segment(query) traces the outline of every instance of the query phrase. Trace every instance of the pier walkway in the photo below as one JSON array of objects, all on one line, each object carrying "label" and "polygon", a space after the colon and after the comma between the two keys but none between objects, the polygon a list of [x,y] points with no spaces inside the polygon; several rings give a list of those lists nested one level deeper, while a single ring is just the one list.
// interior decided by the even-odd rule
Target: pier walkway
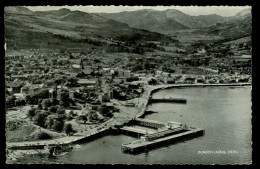
[{"label": "pier walkway", "polygon": [[144,135],[147,134],[152,134],[156,132],[154,132],[149,130],[145,130],[133,127],[129,127],[125,126],[126,127],[122,127],[121,130],[124,131],[135,133]]},{"label": "pier walkway", "polygon": [[137,125],[141,125],[142,126],[155,128],[157,129],[165,126],[166,125],[165,123],[153,120],[147,119],[136,118],[134,121]]},{"label": "pier walkway", "polygon": [[204,134],[204,130],[202,129],[192,129],[194,130],[186,131],[181,133],[168,136],[153,140],[149,141],[138,140],[131,142],[123,144],[122,145],[121,149],[123,152],[127,152],[132,153],[144,150],[148,148],[152,148],[162,144],[164,144],[169,141],[174,142],[178,141],[182,139],[194,137],[196,137]]}]

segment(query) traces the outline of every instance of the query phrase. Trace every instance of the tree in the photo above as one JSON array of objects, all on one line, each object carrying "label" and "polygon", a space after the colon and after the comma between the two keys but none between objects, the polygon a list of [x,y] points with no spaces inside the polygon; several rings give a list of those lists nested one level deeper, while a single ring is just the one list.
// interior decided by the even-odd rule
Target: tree
[{"label": "tree", "polygon": [[71,79],[70,77],[67,81],[67,86],[72,87],[78,86],[77,79],[72,77]]},{"label": "tree", "polygon": [[108,117],[112,117],[113,116],[112,112],[111,114],[112,108],[108,106],[104,105],[100,106],[98,110],[100,114],[102,114],[104,116]]},{"label": "tree", "polygon": [[41,113],[39,113],[35,115],[34,120],[34,124],[35,124],[41,127],[45,127],[45,125],[46,117]]},{"label": "tree", "polygon": [[14,96],[8,96],[6,99],[6,103],[7,107],[11,107],[15,106],[16,97]]},{"label": "tree", "polygon": [[68,116],[69,116],[73,117],[74,115],[74,113],[72,109],[68,114]]},{"label": "tree", "polygon": [[59,103],[59,101],[57,99],[53,98],[54,99],[50,99],[50,100],[53,106],[54,105],[58,105]]},{"label": "tree", "polygon": [[49,72],[49,68],[46,67],[44,70],[44,73],[48,73]]},{"label": "tree", "polygon": [[51,106],[50,105],[49,110],[51,113],[56,113],[57,111],[57,107],[55,106]]},{"label": "tree", "polygon": [[88,118],[89,121],[98,120],[98,116],[95,111],[91,111],[90,113],[89,111]]},{"label": "tree", "polygon": [[70,120],[73,119],[74,115],[74,112],[71,110],[66,117],[66,120]]},{"label": "tree", "polygon": [[61,90],[60,97],[60,102],[59,100],[60,105],[67,106],[65,107],[69,106],[70,101],[69,96],[69,95],[68,91],[63,90],[62,92]]},{"label": "tree", "polygon": [[61,132],[63,130],[64,126],[64,122],[62,121],[63,122],[59,121],[55,121],[53,127],[54,130],[58,132]]},{"label": "tree", "polygon": [[51,106],[52,106],[52,104],[50,100],[51,99],[44,99],[42,102],[42,106],[46,109]]},{"label": "tree", "polygon": [[38,139],[43,140],[47,139],[51,139],[52,137],[48,134],[44,132],[40,132],[39,134],[38,132]]},{"label": "tree", "polygon": [[69,123],[67,124],[66,124],[64,128],[65,132],[69,137],[73,131],[72,125]]},{"label": "tree", "polygon": [[41,104],[42,103],[39,103],[38,108],[38,110],[42,110],[43,108]]},{"label": "tree", "polygon": [[18,106],[25,105],[26,104],[24,99],[18,99],[16,100],[15,101],[15,105]]},{"label": "tree", "polygon": [[87,120],[88,120],[86,116],[85,115],[81,115],[77,117],[77,120],[81,120],[84,121],[85,124]]},{"label": "tree", "polygon": [[57,114],[65,114],[65,109],[64,108],[59,106],[56,111]]},{"label": "tree", "polygon": [[31,109],[27,112],[27,116],[31,119],[36,115],[36,110],[37,109],[33,108]]},{"label": "tree", "polygon": [[48,116],[46,122],[45,121],[45,125],[48,129],[52,129],[54,124],[54,119],[50,116]]},{"label": "tree", "polygon": [[44,110],[43,109],[41,113],[46,117],[51,114],[51,112]]},{"label": "tree", "polygon": [[157,80],[153,78],[149,80],[148,83],[150,85],[156,85],[157,84]]},{"label": "tree", "polygon": [[6,88],[5,90],[5,94],[6,96],[10,96],[11,94]]}]

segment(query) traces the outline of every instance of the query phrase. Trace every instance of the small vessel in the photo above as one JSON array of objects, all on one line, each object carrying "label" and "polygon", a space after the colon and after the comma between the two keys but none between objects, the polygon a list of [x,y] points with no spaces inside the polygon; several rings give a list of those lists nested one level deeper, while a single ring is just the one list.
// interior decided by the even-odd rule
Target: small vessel
[{"label": "small vessel", "polygon": [[145,113],[148,114],[158,113],[158,112],[150,110],[146,110]]},{"label": "small vessel", "polygon": [[69,145],[48,145],[47,147],[49,151],[50,155],[56,156],[60,156],[66,154],[68,152],[70,152],[73,148],[73,146]]}]

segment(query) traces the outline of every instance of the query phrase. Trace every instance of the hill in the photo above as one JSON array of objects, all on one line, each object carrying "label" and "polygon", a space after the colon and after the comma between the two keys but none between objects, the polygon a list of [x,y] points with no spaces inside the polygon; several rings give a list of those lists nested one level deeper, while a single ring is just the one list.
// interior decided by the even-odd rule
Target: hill
[{"label": "hill", "polygon": [[221,23],[238,21],[247,17],[251,14],[250,8],[238,12],[235,16],[229,17],[225,17],[215,14],[207,15],[191,16],[182,12],[178,10],[173,9],[163,10],[165,11],[150,10],[144,9],[146,10],[140,10],[127,12],[111,13],[98,13],[101,17],[113,19],[120,22],[128,24],[131,27],[137,28],[160,33],[164,34],[175,35],[176,32],[179,31],[191,29],[196,29],[207,28],[213,25]]},{"label": "hill", "polygon": [[246,8],[248,9],[245,9],[239,12],[234,16],[238,17],[242,17],[246,16],[251,15],[251,8]]},{"label": "hill", "polygon": [[[127,24],[123,23],[94,14],[91,14],[79,11],[72,11],[68,9],[64,9],[47,11],[38,11],[34,12],[24,7],[17,7],[16,13],[8,12],[14,10],[7,8],[5,11],[5,36],[8,48],[32,48],[37,47],[66,48],[75,46],[76,47],[100,47],[115,43],[119,41],[175,41],[171,38],[161,34],[129,27]],[[26,14],[20,13],[18,11],[27,11]]]},{"label": "hill", "polygon": [[97,14],[103,17],[113,19],[120,22],[125,23],[132,27],[136,28],[143,29],[155,32],[164,33],[164,34],[171,33],[175,31],[192,28],[204,26],[207,25],[194,17],[187,15],[180,11],[172,9],[163,11],[149,10],[140,10],[128,12],[110,13],[99,13]]},{"label": "hill", "polygon": [[252,31],[252,27],[251,20],[252,19],[251,15],[246,17],[241,18],[231,21],[218,24],[208,27],[203,31],[209,34],[220,35],[227,38],[228,37],[242,37],[251,36]]},{"label": "hill", "polygon": [[19,6],[16,6],[12,7],[5,7],[4,10],[5,13],[9,13],[24,14],[32,14],[33,12],[27,8]]},{"label": "hill", "polygon": [[228,20],[226,19],[228,18],[219,15],[214,14],[210,15],[200,15],[195,17],[200,20],[209,25],[215,24],[218,23],[222,23]]}]

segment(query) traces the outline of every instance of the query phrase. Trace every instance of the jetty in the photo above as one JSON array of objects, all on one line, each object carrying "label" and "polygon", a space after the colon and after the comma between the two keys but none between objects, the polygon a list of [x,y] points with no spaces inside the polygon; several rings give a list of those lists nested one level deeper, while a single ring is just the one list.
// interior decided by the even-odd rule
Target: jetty
[{"label": "jetty", "polygon": [[[140,140],[138,140],[127,143],[122,144],[121,149],[123,152],[128,153],[136,153],[144,151],[158,147],[162,145],[165,145],[170,142],[171,143],[177,142],[186,139],[188,139],[204,135],[204,131],[203,129],[199,129],[185,130],[181,131],[179,128],[179,133],[172,134],[175,132],[173,131],[175,130],[168,132],[173,132],[171,135],[163,135],[166,133],[159,133],[161,132],[145,135],[147,136],[142,136]],[[159,139],[154,139],[154,138],[158,138]]]},{"label": "jetty", "polygon": [[[189,127],[180,123],[174,122],[170,122],[164,123],[159,121],[144,119],[136,118],[129,123],[130,126],[126,126],[122,128],[121,129],[122,133],[124,133],[128,132],[128,133],[137,135],[139,139],[128,143],[125,143],[121,145],[121,150],[126,153],[136,153],[150,149],[158,147],[165,144],[166,143],[172,143],[185,139],[197,137],[203,135],[204,135],[204,129],[189,128]],[[151,131],[152,130],[141,129],[134,126],[141,126],[154,129]],[[140,134],[142,138],[139,138]]]},{"label": "jetty", "polygon": [[187,100],[183,98],[150,98],[149,101],[149,103],[154,103],[163,102],[178,103],[187,103]]}]

